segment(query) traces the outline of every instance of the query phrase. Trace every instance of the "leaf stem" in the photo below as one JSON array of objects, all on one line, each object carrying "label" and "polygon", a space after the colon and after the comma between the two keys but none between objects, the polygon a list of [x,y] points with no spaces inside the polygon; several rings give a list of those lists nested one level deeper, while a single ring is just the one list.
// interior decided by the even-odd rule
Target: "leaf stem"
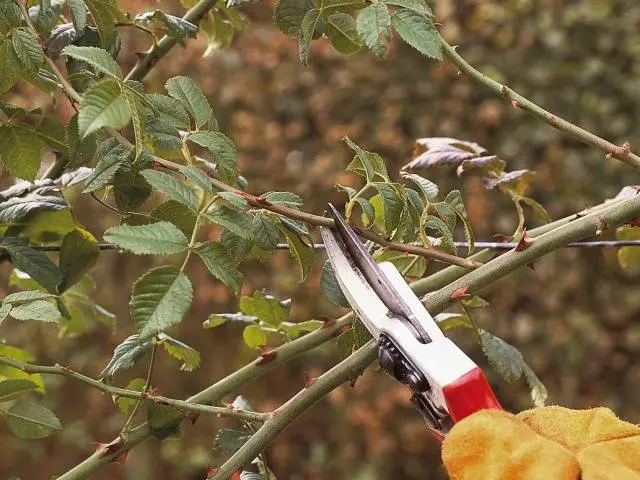
[{"label": "leaf stem", "polygon": [[443,52],[460,71],[466,74],[475,82],[487,88],[511,102],[514,107],[530,113],[557,129],[592,147],[604,152],[608,158],[614,158],[633,167],[636,171],[640,169],[640,157],[630,151],[628,144],[621,146],[616,145],[544,109],[507,86],[499,83],[470,65],[457,53],[455,48],[448,43],[441,37]]},{"label": "leaf stem", "polygon": [[[152,343],[152,348],[150,360],[145,385],[143,389],[143,394],[147,395],[151,387],[151,380],[156,358],[157,354],[158,344],[155,339]],[[143,402],[143,398],[139,398],[121,431],[120,435],[124,437],[124,436],[129,430],[132,422],[136,415],[136,414]]]},{"label": "leaf stem", "polygon": [[158,395],[146,394],[142,392],[112,386],[74,371],[70,368],[59,365],[49,366],[36,365],[0,356],[0,364],[16,368],[26,373],[64,376],[83,383],[115,397],[129,398],[170,405],[180,410],[230,417],[257,422],[265,421],[271,414],[266,413],[246,411],[233,408],[219,407],[201,404]]}]

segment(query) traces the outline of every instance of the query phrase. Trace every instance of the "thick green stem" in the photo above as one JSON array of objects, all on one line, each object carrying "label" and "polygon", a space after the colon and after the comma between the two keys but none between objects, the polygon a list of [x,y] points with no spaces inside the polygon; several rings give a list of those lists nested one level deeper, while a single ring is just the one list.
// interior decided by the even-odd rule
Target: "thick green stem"
[{"label": "thick green stem", "polygon": [[[473,293],[504,277],[517,269],[566,244],[593,235],[598,226],[603,223],[611,227],[617,226],[634,219],[640,216],[640,194],[621,203],[610,206],[599,212],[592,213],[541,235],[526,249],[518,252],[513,250],[473,271],[454,282],[427,296],[424,300],[425,306],[432,315],[440,313],[452,303],[451,296],[458,288],[467,287]],[[312,386],[303,390],[274,412],[273,416],[215,473],[214,480],[226,480],[237,470],[247,464],[268,446],[274,438],[300,415],[317,401],[344,382],[363,370],[366,366],[377,358],[377,345],[372,341],[318,378]]]},{"label": "thick green stem", "polygon": [[441,37],[444,53],[461,72],[469,76],[472,80],[496,93],[512,103],[515,108],[525,110],[557,129],[596,149],[600,150],[606,154],[607,158],[614,158],[631,166],[636,170],[640,170],[640,157],[630,151],[628,144],[621,146],[616,145],[544,109],[513,90],[507,86],[499,83],[476,69],[465,61],[456,51],[456,49],[449,44]]}]

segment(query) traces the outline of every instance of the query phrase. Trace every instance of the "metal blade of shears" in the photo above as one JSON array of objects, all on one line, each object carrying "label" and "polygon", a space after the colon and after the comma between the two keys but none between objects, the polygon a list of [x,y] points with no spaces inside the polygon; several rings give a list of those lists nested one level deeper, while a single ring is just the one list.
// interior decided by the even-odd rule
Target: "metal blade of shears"
[{"label": "metal blade of shears", "polygon": [[395,287],[390,283],[382,272],[379,266],[368,252],[354,231],[345,221],[341,215],[332,204],[329,205],[330,212],[335,222],[335,228],[346,249],[350,255],[351,259],[360,271],[376,294],[393,315],[395,315],[409,326],[413,330],[416,337],[421,343],[427,343],[431,341],[429,336],[410,308],[397,293]]}]

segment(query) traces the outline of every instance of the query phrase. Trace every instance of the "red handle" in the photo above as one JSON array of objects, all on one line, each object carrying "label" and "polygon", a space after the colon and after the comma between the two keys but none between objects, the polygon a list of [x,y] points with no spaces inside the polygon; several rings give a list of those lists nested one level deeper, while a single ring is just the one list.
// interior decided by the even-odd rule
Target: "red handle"
[{"label": "red handle", "polygon": [[482,409],[503,409],[495,396],[483,372],[480,368],[475,368],[453,382],[447,385],[443,388],[443,392],[451,418],[457,423],[464,418]]}]

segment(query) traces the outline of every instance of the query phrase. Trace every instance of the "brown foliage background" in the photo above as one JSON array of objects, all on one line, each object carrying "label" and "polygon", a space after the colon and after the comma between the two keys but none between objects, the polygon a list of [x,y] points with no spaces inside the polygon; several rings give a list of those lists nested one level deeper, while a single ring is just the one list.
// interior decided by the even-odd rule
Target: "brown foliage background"
[{"label": "brown foliage background", "polygon": [[[231,48],[202,59],[203,39],[174,50],[145,80],[150,90],[160,91],[168,76],[190,75],[206,90],[222,129],[235,141],[251,193],[287,189],[304,197],[306,209],[320,214],[328,200],[340,203],[344,198],[333,189],[334,183],[355,184],[359,180],[342,172],[351,155],[340,140],[346,133],[364,147],[383,154],[394,172],[408,160],[414,138],[422,136],[453,136],[479,143],[508,161],[510,169],[529,168],[538,172],[532,193],[557,218],[614,195],[622,184],[638,183],[627,168],[563,136],[461,77],[450,64],[429,62],[407,46],[394,42],[388,59],[381,60],[366,52],[350,59],[337,55],[326,41],[313,42],[311,67],[299,65],[295,41],[286,38],[271,25],[272,4],[246,6],[252,26],[236,38]],[[443,0],[435,8],[444,35],[475,66],[551,110],[615,142],[640,145],[639,103],[640,95],[640,6],[636,0],[555,0],[459,1]],[[538,261],[535,271],[524,269],[501,282],[485,295],[492,305],[478,316],[479,324],[517,346],[549,389],[551,402],[575,408],[606,405],[629,421],[640,422],[637,405],[640,388],[640,296],[637,279],[622,274],[613,251],[562,251]],[[409,407],[407,393],[379,372],[370,371],[352,388],[344,385],[296,421],[267,451],[271,466],[280,479],[406,479],[443,478],[438,444],[430,438],[419,415]],[[107,396],[62,378],[46,378],[49,393],[44,401],[59,415],[65,428],[57,437],[25,443],[11,436],[5,425],[1,425],[0,476],[36,479],[64,471],[85,457],[95,442],[113,439],[124,421]],[[93,273],[98,282],[98,300],[119,316],[115,334],[103,325],[93,325],[80,337],[58,339],[55,329],[12,323],[1,331],[3,340],[30,350],[41,364],[62,363],[96,376],[108,360],[115,345],[132,332],[128,311],[130,285],[156,260],[105,252]],[[254,355],[242,345],[239,328],[229,325],[203,332],[200,324],[210,312],[236,311],[236,301],[195,262],[189,272],[196,290],[196,300],[187,319],[171,333],[202,351],[203,363],[193,374],[178,373],[178,363],[161,355],[154,382],[163,394],[183,398],[235,370]],[[181,440],[149,441],[133,450],[124,466],[112,465],[92,477],[98,479],[202,479],[207,467],[223,460],[211,448],[216,429],[230,422],[201,417],[194,427],[185,426]],[[277,253],[265,264],[245,264],[245,295],[260,287],[294,300],[293,318],[299,320],[340,314],[319,294],[319,258],[310,279],[300,286],[295,265],[286,253]],[[320,373],[340,359],[335,345],[326,345],[239,390],[260,410],[274,409],[304,384],[304,372]],[[515,211],[499,194],[485,192],[478,178],[457,179],[451,171],[423,172],[444,190],[461,187],[478,239],[512,231],[516,222]],[[525,384],[506,384],[489,370],[492,382],[507,409],[515,411],[531,407]],[[76,201],[74,213],[97,235],[118,220],[95,204]],[[127,30],[120,60],[126,68],[135,62],[134,51],[146,48],[145,38]],[[44,104],[48,101],[24,86],[10,100],[22,104]],[[470,335],[454,336],[481,365],[487,365]],[[119,0],[122,8],[137,11],[157,4]],[[9,265],[3,264],[1,287],[6,290]],[[121,386],[142,370],[119,375]],[[173,13],[182,11],[177,3],[161,3]],[[64,100],[59,98],[58,113],[69,116]]]}]

